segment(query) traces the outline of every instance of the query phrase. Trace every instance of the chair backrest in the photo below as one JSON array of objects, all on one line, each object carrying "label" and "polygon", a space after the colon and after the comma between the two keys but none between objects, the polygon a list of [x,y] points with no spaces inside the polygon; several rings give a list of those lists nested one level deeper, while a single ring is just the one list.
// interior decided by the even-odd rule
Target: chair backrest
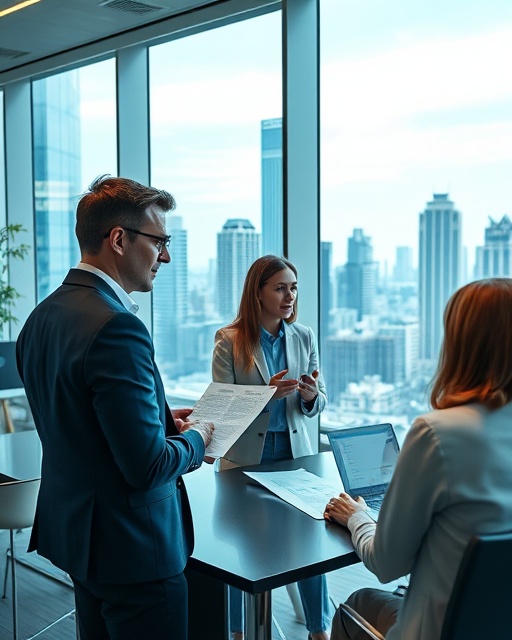
[{"label": "chair backrest", "polygon": [[500,534],[475,536],[469,542],[461,562],[446,612],[441,636],[441,640],[481,640],[485,638],[499,638],[512,637],[510,625],[510,609],[512,598],[512,532]]},{"label": "chair backrest", "polygon": [[33,525],[40,482],[39,478],[35,479],[15,481],[3,483],[0,483],[0,529],[20,529],[29,527]]}]

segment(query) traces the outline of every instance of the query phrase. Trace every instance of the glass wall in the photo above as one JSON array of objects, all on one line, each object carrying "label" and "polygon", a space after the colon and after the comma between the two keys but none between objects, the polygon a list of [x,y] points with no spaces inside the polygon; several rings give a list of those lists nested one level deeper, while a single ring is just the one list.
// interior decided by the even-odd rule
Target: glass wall
[{"label": "glass wall", "polygon": [[59,286],[70,267],[76,265],[79,259],[79,253],[74,231],[77,197],[97,175],[104,173],[117,174],[117,151],[115,83],[115,62],[110,60],[53,76],[33,82],[32,88],[35,200],[37,299],[41,300]]},{"label": "glass wall", "polygon": [[177,198],[177,211],[169,219],[172,263],[159,270],[153,297],[153,331],[157,359],[170,397],[188,406],[205,388],[211,380],[211,359],[215,331],[235,317],[245,275],[250,264],[263,252],[282,253],[281,13],[270,14],[150,48],[151,180],[154,186],[167,189]]},{"label": "glass wall", "polygon": [[[4,227],[7,221],[6,202],[6,177],[5,154],[5,138],[4,93],[0,90],[0,227]],[[4,272],[4,260],[1,260],[0,271],[0,277],[7,284],[9,280],[9,271],[8,266]],[[0,340],[9,339],[9,323],[5,323],[0,328]]]},{"label": "glass wall", "polygon": [[4,130],[5,126],[4,123],[4,95],[3,91],[0,91],[0,226],[4,226],[6,222],[6,204],[5,181],[5,143]]},{"label": "glass wall", "polygon": [[508,62],[512,54],[512,7],[498,0],[470,3],[464,1],[416,3],[398,0],[388,3],[372,0],[357,3],[337,0],[321,0],[321,136],[322,160],[321,194],[323,367],[330,396],[330,410],[323,415],[323,426],[389,421],[405,430],[415,416],[426,408],[428,386],[442,338],[442,312],[448,297],[460,285],[474,278],[512,274],[510,177],[512,168],[512,86]]},{"label": "glass wall", "polygon": [[[507,66],[512,47],[512,8],[498,0],[468,5],[462,0],[418,4],[399,0],[385,6],[376,0],[353,3],[346,0],[321,0],[321,163],[320,332],[321,362],[331,404],[321,417],[324,426],[388,420],[405,428],[428,405],[427,390],[442,338],[441,313],[450,294],[467,280],[493,275],[512,275],[512,229],[508,180],[512,166],[512,95]],[[150,145],[151,184],[172,191],[179,206],[169,221],[173,262],[159,272],[153,297],[153,331],[157,356],[170,395],[190,402],[209,382],[214,331],[234,318],[246,269],[262,253],[283,253],[281,12],[276,12],[150,47],[149,51]],[[33,82],[34,154],[38,300],[54,289],[79,257],[73,230],[76,198],[99,173],[117,174],[116,61],[110,60]],[[185,384],[194,397],[179,397]]]}]

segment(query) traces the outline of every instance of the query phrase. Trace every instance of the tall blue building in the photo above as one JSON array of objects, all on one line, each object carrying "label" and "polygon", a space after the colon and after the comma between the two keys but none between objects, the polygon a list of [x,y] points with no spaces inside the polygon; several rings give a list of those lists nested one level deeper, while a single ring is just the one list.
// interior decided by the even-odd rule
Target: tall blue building
[{"label": "tall blue building", "polygon": [[485,237],[484,246],[480,246],[476,248],[475,278],[508,277],[512,277],[512,223],[509,217],[506,215],[498,222],[490,218],[489,226],[485,230]]},{"label": "tall blue building", "polygon": [[374,314],[377,290],[378,270],[378,263],[373,260],[373,249],[370,237],[365,236],[362,229],[354,229],[352,237],[348,239],[348,260],[345,266],[346,292],[345,307],[357,310],[358,320],[362,320],[363,316]]},{"label": "tall blue building", "polygon": [[33,102],[34,175],[35,183],[35,210],[37,289],[38,300],[43,299],[60,285],[69,268],[76,265],[79,259],[79,249],[75,234],[75,215],[77,199],[81,191],[80,99],[78,71],[72,71],[32,82]]},{"label": "tall blue building", "polygon": [[237,313],[246,274],[250,266],[260,255],[260,236],[251,222],[246,219],[228,219],[224,225],[221,232],[217,234],[217,310],[221,319],[225,321],[232,321]]},{"label": "tall blue building", "polygon": [[333,287],[331,274],[332,268],[332,242],[326,242],[324,241],[320,243],[320,341],[322,346],[325,346],[326,340],[330,331],[330,315],[333,305]]},{"label": "tall blue building", "polygon": [[170,250],[172,255],[171,263],[160,268],[154,282],[153,299],[153,332],[156,355],[160,366],[171,376],[180,371],[180,366],[184,356],[181,352],[180,332],[188,317],[188,306],[189,302],[188,287],[188,241],[187,230],[182,228],[182,218],[178,216],[170,216],[167,223],[168,231],[172,237]]},{"label": "tall blue building", "polygon": [[415,277],[412,260],[413,252],[412,247],[402,246],[398,246],[396,249],[396,259],[393,274],[393,281],[400,283],[410,283],[414,281]]},{"label": "tall blue building", "polygon": [[461,213],[455,209],[453,202],[449,200],[449,194],[434,194],[432,201],[428,202],[425,209],[419,216],[419,306],[420,328],[420,359],[435,363],[438,357],[443,335],[443,315],[446,302],[459,286],[461,279]]},{"label": "tall blue building", "polygon": [[281,256],[283,252],[283,168],[282,145],[282,118],[262,120],[261,127],[261,138],[262,160],[261,170],[262,180],[262,247],[263,255],[270,254]]}]

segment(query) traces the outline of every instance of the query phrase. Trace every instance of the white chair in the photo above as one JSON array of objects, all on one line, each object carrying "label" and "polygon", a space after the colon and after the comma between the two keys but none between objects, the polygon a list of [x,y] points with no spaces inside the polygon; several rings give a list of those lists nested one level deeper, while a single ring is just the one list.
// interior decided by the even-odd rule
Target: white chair
[{"label": "white chair", "polygon": [[297,622],[305,626],[306,622],[297,583],[292,583],[286,586],[286,590],[291,601]]},{"label": "white chair", "polygon": [[18,640],[17,603],[16,570],[16,562],[14,542],[14,532],[19,529],[31,527],[34,521],[37,497],[40,485],[40,478],[29,480],[0,483],[0,529],[10,530],[11,570],[12,592],[13,639]]},{"label": "white chair", "polygon": [[[10,531],[10,549],[6,552],[10,555],[12,592],[13,639],[18,640],[17,590],[16,579],[16,558],[14,542],[14,533],[18,530],[33,527],[37,499],[40,483],[40,478],[26,480],[16,480],[0,483],[0,529]],[[33,637],[37,636],[41,633],[61,620],[74,613],[74,609],[36,633]],[[6,572],[4,582],[4,598],[6,589],[8,568],[6,564]]]}]

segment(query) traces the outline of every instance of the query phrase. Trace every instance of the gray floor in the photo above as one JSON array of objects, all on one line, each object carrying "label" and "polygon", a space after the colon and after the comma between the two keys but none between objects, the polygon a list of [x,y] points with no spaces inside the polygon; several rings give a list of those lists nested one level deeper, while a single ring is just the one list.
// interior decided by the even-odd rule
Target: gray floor
[{"label": "gray floor", "polygon": [[[38,567],[39,572],[22,565],[17,564],[18,620],[18,628],[19,638],[25,639],[34,635],[41,629],[72,610],[74,606],[73,590],[66,576],[35,554],[24,554],[30,530],[25,530],[15,536],[15,550],[21,559],[27,558],[32,564]],[[7,598],[0,598],[0,639],[12,639],[12,592],[9,570],[7,585]],[[75,621],[73,616],[65,619],[38,636],[42,640],[70,640],[75,638]],[[0,575],[2,579],[0,583],[1,591],[3,593],[6,550],[8,546],[9,536],[8,531],[1,531],[0,536]],[[49,574],[60,579],[51,578]]]},{"label": "gray floor", "polygon": [[[29,531],[24,531],[16,536],[16,550],[20,557],[28,560],[40,570],[36,571],[21,565],[17,569],[18,585],[19,635],[24,639],[36,634],[38,630],[72,610],[74,606],[72,589],[66,582],[66,576],[35,554],[24,554]],[[362,586],[379,586],[378,581],[359,564],[330,573],[327,577],[330,595],[335,604],[342,601],[354,590]],[[273,592],[273,615],[287,640],[307,640],[307,631],[304,625],[297,621],[290,598],[284,587]],[[75,638],[75,624],[74,615],[63,620],[37,637],[43,640],[71,640]],[[11,587],[9,579],[6,599],[0,599],[0,638],[7,639],[12,637],[11,603]],[[8,532],[0,532],[0,585],[3,592],[3,580],[5,564],[5,551],[8,541]],[[277,627],[273,625],[273,640],[282,640]],[[45,571],[59,579],[54,579],[39,571]],[[207,621],[204,639],[208,638]],[[150,640],[150,634],[140,640]],[[385,588],[394,588],[394,583]]]}]

